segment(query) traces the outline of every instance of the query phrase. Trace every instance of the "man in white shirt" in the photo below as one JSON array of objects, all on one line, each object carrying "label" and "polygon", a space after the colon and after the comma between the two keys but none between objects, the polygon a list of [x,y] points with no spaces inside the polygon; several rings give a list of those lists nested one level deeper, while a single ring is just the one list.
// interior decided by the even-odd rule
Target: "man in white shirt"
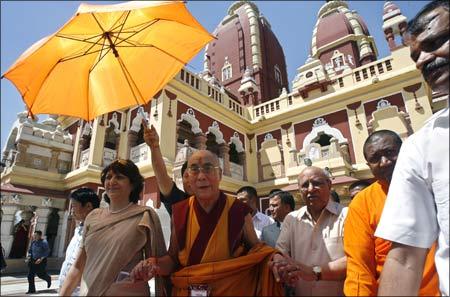
[{"label": "man in white shirt", "polygon": [[274,223],[274,220],[270,217],[264,214],[258,210],[258,203],[259,201],[256,189],[250,186],[244,186],[237,191],[237,198],[243,202],[248,204],[252,210],[252,218],[255,231],[259,239],[261,239],[262,231],[264,227]]},{"label": "man in white shirt", "polygon": [[346,273],[346,258],[343,243],[343,228],[347,212],[347,208],[331,200],[331,181],[327,172],[320,168],[312,166],[304,169],[300,174],[298,180],[299,190],[306,205],[299,209],[288,214],[285,218],[275,247],[284,255],[276,254],[273,258],[272,266],[275,277],[290,286],[295,287],[295,296],[343,296],[343,286]]},{"label": "man in white shirt", "polygon": [[[398,295],[410,296],[417,295],[420,284],[427,250],[437,238],[438,246],[435,257],[435,262],[439,277],[441,295],[449,296],[449,112],[448,107],[430,118],[421,129],[405,141],[399,154],[385,206],[375,236],[392,241],[393,245],[387,257],[381,276],[378,294],[391,296]],[[435,92],[449,94],[449,0],[435,0],[426,5],[408,25],[407,32],[412,58],[428,83]]]},{"label": "man in white shirt", "polygon": [[[83,223],[86,217],[93,209],[98,208],[100,203],[98,195],[92,190],[88,188],[79,188],[70,194],[71,204],[71,210],[73,217],[79,224],[75,229],[74,234],[66,250],[66,256],[61,268],[59,278],[59,288],[61,288],[68,273],[76,258],[82,237],[83,229]],[[79,296],[79,286],[73,291],[72,296]]]}]

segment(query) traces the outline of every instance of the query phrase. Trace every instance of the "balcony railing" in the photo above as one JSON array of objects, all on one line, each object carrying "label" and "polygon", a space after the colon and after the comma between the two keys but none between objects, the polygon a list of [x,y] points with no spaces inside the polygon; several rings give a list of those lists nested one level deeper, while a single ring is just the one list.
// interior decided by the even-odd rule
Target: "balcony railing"
[{"label": "balcony railing", "polygon": [[80,163],[79,168],[84,167],[88,165],[89,157],[90,148],[86,149],[81,152],[80,160]]},{"label": "balcony railing", "polygon": [[130,159],[135,163],[139,163],[139,162],[147,160],[150,152],[149,153],[149,148],[148,146],[145,142],[141,144],[133,147],[132,147],[130,151]]},{"label": "balcony railing", "polygon": [[230,167],[231,177],[238,180],[243,180],[244,174],[244,169],[242,165],[236,164],[232,162],[230,162]]},{"label": "balcony railing", "polygon": [[114,161],[117,157],[117,151],[109,148],[104,147],[103,158],[103,166],[105,167],[107,166]]}]

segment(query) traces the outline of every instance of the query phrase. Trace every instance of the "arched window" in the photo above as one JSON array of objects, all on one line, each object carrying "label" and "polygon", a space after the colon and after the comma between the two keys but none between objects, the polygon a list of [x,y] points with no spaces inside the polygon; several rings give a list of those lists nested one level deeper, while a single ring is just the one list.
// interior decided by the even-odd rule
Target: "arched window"
[{"label": "arched window", "polygon": [[333,137],[329,135],[324,133],[319,133],[318,136],[311,142],[317,143],[321,146],[323,147],[331,145],[330,144],[330,139]]},{"label": "arched window", "polygon": [[142,124],[140,126],[140,130],[138,132],[137,136],[136,145],[139,145],[145,142],[143,135],[144,133],[144,128]]},{"label": "arched window", "polygon": [[232,78],[232,66],[228,61],[228,57],[225,57],[225,62],[223,67],[222,68],[222,81],[224,81]]},{"label": "arched window", "polygon": [[106,129],[105,142],[105,147],[111,149],[116,150],[118,137],[114,130],[114,128],[112,125]]},{"label": "arched window", "polygon": [[220,156],[220,155],[219,145],[216,140],[216,136],[212,133],[207,133],[207,138],[206,145],[207,149],[218,156]]},{"label": "arched window", "polygon": [[192,125],[185,120],[178,122],[177,141],[178,143],[183,144],[185,140],[188,140],[190,146],[193,147],[194,145],[194,140],[195,136],[192,130]]},{"label": "arched window", "polygon": [[279,65],[275,65],[274,67],[274,71],[275,79],[281,86],[282,83],[282,79],[281,72],[278,66]]},{"label": "arched window", "polygon": [[240,165],[241,165],[240,162],[239,158],[239,154],[236,149],[236,145],[234,143],[230,143],[229,146],[230,150],[229,151],[229,158],[230,162]]}]

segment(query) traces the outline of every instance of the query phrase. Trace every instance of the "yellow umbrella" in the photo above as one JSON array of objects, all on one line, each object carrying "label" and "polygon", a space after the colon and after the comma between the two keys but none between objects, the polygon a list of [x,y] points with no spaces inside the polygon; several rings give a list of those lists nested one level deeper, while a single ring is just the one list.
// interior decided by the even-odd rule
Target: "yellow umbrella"
[{"label": "yellow umbrella", "polygon": [[124,3],[109,5],[97,5],[81,4],[77,12],[59,31],[39,41],[26,50],[2,77],[6,77],[16,86],[31,114],[58,114],[77,117],[89,120],[111,111],[135,105],[145,104],[175,76],[185,64],[203,48],[213,38],[195,19],[181,1],[133,1]]}]

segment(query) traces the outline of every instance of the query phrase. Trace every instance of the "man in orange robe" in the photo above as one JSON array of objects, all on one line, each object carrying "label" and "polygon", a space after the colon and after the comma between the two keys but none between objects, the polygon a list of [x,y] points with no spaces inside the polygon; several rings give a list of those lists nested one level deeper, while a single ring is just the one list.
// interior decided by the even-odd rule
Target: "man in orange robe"
[{"label": "man in orange robe", "polygon": [[194,196],[173,205],[172,210],[172,230],[169,251],[169,255],[143,262],[130,274],[133,279],[148,279],[157,274],[164,276],[170,274],[173,286],[171,294],[175,296],[207,296],[203,294],[215,296],[283,296],[284,291],[280,283],[276,282],[268,265],[269,261],[276,250],[259,242],[253,227],[251,210],[247,205],[233,197],[227,196],[219,190],[219,186],[222,175],[217,156],[206,150],[198,150],[189,158],[188,167],[189,183]]},{"label": "man in orange robe", "polygon": [[[374,236],[384,206],[393,172],[402,141],[396,133],[388,130],[381,130],[375,132],[368,137],[364,144],[364,155],[374,177],[376,181],[368,187],[356,195],[350,204],[344,228],[344,249],[347,256],[347,274],[344,286],[344,295],[349,296],[377,296],[379,278],[387,255],[391,247],[391,242]],[[430,250],[427,257],[419,296],[440,296],[437,275],[434,263],[435,243]]]}]

